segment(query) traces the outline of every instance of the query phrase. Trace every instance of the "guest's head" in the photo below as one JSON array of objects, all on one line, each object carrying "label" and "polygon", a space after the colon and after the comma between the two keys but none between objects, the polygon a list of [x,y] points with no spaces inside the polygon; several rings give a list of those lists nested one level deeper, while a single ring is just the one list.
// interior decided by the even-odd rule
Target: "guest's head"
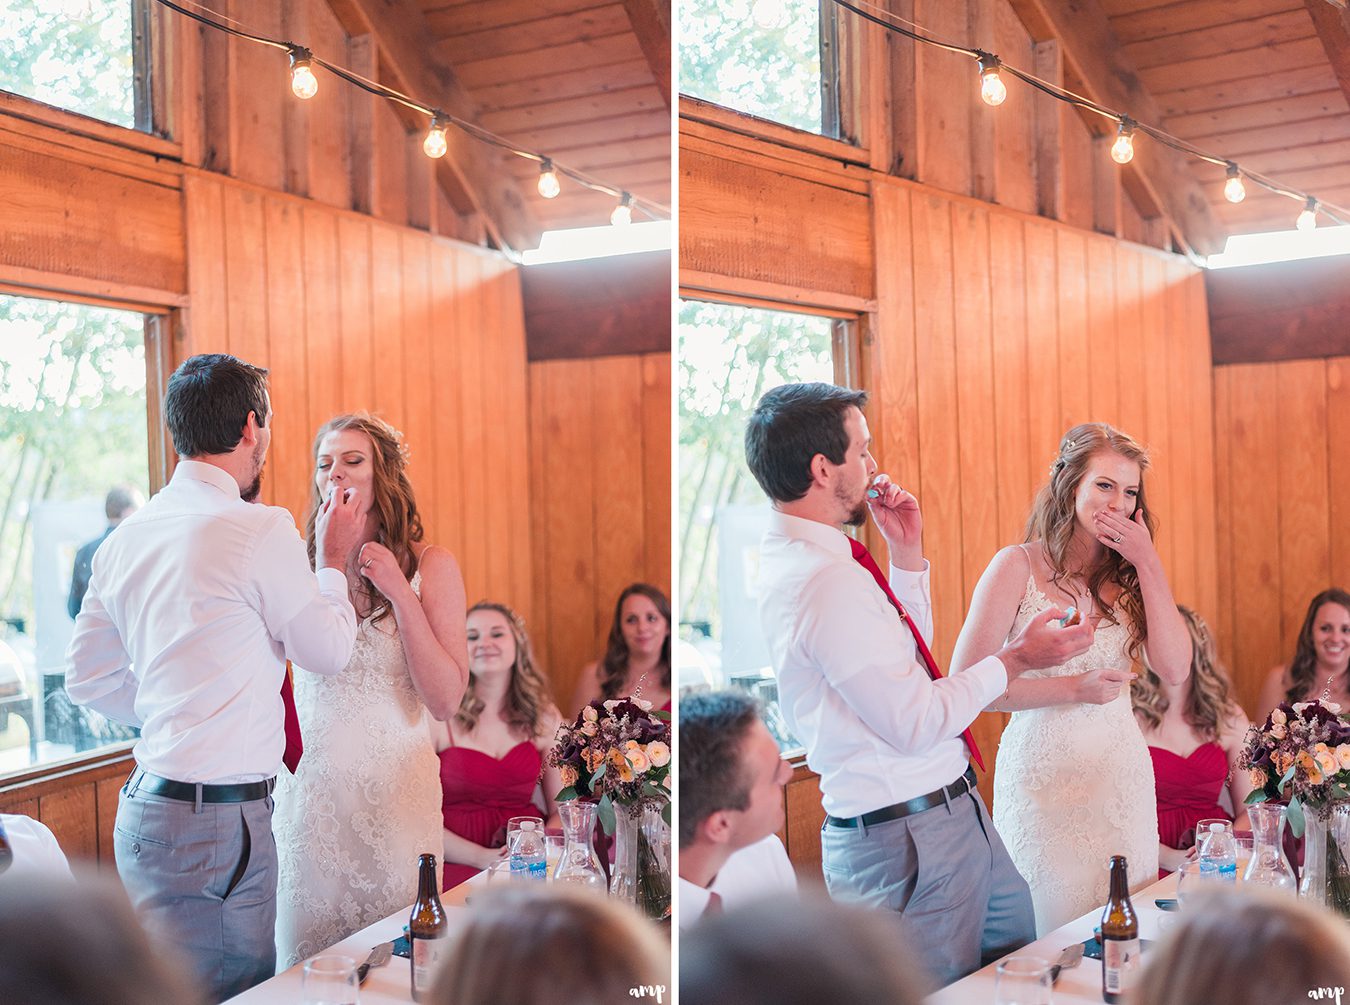
[{"label": "guest's head", "polygon": [[129,485],[117,485],[109,490],[105,498],[105,513],[108,523],[112,526],[116,526],[141,507],[144,503],[144,498],[138,489]]},{"label": "guest's head", "polygon": [[858,1005],[919,1005],[933,984],[906,948],[905,919],[893,913],[831,902],[827,898],[789,898],[760,899],[747,907],[708,919],[681,935],[680,986],[682,1000],[707,1005],[812,1005],[833,1000]]},{"label": "guest's head", "polygon": [[776,742],[761,720],[754,700],[742,692],[728,690],[688,695],[680,701],[678,757],[680,873],[692,882],[704,886],[731,853],[777,832],[784,824],[784,787],[792,775],[790,766],[782,759]]},{"label": "guest's head", "polygon": [[633,988],[661,986],[666,1003],[670,1001],[670,946],[653,924],[626,905],[595,892],[561,885],[495,884],[478,896],[463,928],[454,935],[429,1000],[440,1005],[551,1005],[562,1000],[574,1005],[604,1005],[631,1000]]},{"label": "guest's head", "polygon": [[1331,588],[1321,592],[1312,598],[1297,638],[1295,652],[1289,671],[1291,685],[1287,693],[1289,702],[1307,700],[1326,676],[1340,676],[1350,665],[1350,593],[1338,588]]},{"label": "guest's head", "polygon": [[647,660],[656,659],[660,670],[659,681],[662,688],[669,690],[671,681],[671,607],[665,594],[655,587],[644,583],[633,583],[624,589],[617,600],[599,676],[603,698],[608,699],[623,697],[630,659]]},{"label": "guest's head", "polygon": [[[1187,682],[1182,717],[1197,734],[1209,741],[1217,741],[1223,725],[1236,709],[1232,685],[1227,673],[1219,663],[1214,638],[1207,623],[1188,607],[1178,605],[1178,609],[1186,625],[1192,646],[1191,670]],[[1158,728],[1170,706],[1170,701],[1158,676],[1145,662],[1143,671],[1131,686],[1131,695],[1135,713],[1152,729]]]},{"label": "guest's head", "polygon": [[500,715],[512,728],[532,738],[539,736],[546,710],[551,706],[548,684],[534,660],[531,643],[523,621],[517,613],[504,604],[481,600],[467,612],[467,641],[469,660],[469,683],[455,718],[456,725],[467,731],[473,731],[486,707],[484,692],[502,694]]},{"label": "guest's head", "polygon": [[1231,1005],[1267,1005],[1308,1000],[1318,987],[1350,991],[1350,930],[1342,919],[1285,893],[1242,886],[1234,891],[1209,891],[1187,900],[1185,913],[1152,951],[1145,955],[1142,976],[1131,1000],[1134,1005],[1209,1005],[1215,1001]]},{"label": "guest's head", "polygon": [[[391,550],[406,578],[411,579],[417,565],[413,545],[423,540],[423,528],[407,469],[408,453],[401,433],[387,422],[364,411],[335,417],[318,429],[313,446],[314,474],[311,510],[306,527],[309,554],[312,563],[316,553],[316,527],[320,506],[331,493],[352,490],[370,503],[370,517],[376,527],[374,540]],[[368,590],[376,601],[377,621],[391,612],[387,601],[362,577],[357,587]]]},{"label": "guest's head", "polygon": [[1130,654],[1137,659],[1148,636],[1137,572],[1117,551],[1101,543],[1094,515],[1107,512],[1123,520],[1134,520],[1139,513],[1151,536],[1156,534],[1156,523],[1146,503],[1145,475],[1150,463],[1147,450],[1129,435],[1104,423],[1085,423],[1072,427],[1063,437],[1049,473],[1049,479],[1037,495],[1027,523],[1026,541],[1042,541],[1056,576],[1063,576],[1073,568],[1082,568],[1091,555],[1097,556],[1084,575],[1097,610],[1105,611],[1108,624],[1113,622],[1112,605],[1104,602],[1100,589],[1109,582],[1121,588],[1120,606],[1125,610],[1131,630]]},{"label": "guest's head", "polygon": [[745,430],[745,448],[748,467],[770,500],[781,509],[800,509],[801,503],[810,510],[799,514],[835,525],[861,525],[866,519],[866,492],[878,467],[870,452],[870,436],[862,410],[868,399],[868,393],[822,382],[784,384],[765,393],[758,402]]},{"label": "guest's head", "polygon": [[187,460],[241,453],[241,497],[248,501],[254,501],[260,493],[262,471],[271,436],[270,422],[271,406],[268,390],[268,371],[226,354],[204,354],[190,357],[181,364],[169,379],[164,405],[165,420],[178,455]]},{"label": "guest's head", "polygon": [[202,998],[182,980],[187,964],[175,958],[170,945],[151,947],[120,885],[113,879],[90,872],[77,876],[78,886],[53,882],[46,876],[24,876],[6,882],[0,897],[0,1002],[40,1002],[46,1005],[138,1005],[143,1002],[196,1003]]}]

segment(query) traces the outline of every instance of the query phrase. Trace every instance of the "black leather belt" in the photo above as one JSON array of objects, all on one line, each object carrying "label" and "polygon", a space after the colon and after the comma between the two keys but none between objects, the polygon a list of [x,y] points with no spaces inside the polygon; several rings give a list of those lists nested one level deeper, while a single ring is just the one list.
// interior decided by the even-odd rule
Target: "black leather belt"
[{"label": "black leather belt", "polygon": [[270,795],[276,784],[275,776],[263,781],[233,784],[207,784],[187,783],[166,779],[143,771],[134,789],[135,792],[162,796],[175,800],[196,803],[200,789],[200,801],[204,803],[240,803],[264,799]]},{"label": "black leather belt", "polygon": [[946,787],[910,800],[866,813],[858,817],[838,818],[826,815],[826,823],[830,826],[844,828],[870,827],[918,813],[964,795],[976,787],[976,776],[973,767],[968,766],[966,772],[957,780]]}]

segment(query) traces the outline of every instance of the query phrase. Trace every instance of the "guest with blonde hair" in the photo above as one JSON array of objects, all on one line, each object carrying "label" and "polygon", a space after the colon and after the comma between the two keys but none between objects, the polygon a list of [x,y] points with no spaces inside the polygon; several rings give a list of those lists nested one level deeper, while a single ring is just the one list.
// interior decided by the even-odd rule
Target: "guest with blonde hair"
[{"label": "guest with blonde hair", "polygon": [[1329,912],[1276,891],[1241,886],[1235,890],[1206,891],[1189,900],[1179,922],[1144,959],[1144,969],[1130,1001],[1134,1005],[1270,1005],[1310,1000],[1325,988],[1324,999],[1337,1002],[1350,986],[1350,927]]},{"label": "guest with blonde hair", "polygon": [[552,1005],[563,1000],[571,1005],[612,1005],[639,997],[647,1002],[670,1001],[670,948],[658,928],[631,908],[600,893],[563,885],[493,884],[476,901],[467,921],[453,938],[429,1000],[437,1005]]}]

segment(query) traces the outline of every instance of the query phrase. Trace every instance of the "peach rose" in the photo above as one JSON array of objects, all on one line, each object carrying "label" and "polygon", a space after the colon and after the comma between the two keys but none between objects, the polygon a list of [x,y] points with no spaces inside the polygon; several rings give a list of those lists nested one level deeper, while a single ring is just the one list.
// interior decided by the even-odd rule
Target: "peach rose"
[{"label": "peach rose", "polygon": [[670,749],[666,744],[660,741],[654,741],[647,746],[646,752],[651,761],[652,765],[656,767],[662,767],[669,763],[670,759]]},{"label": "peach rose", "polygon": [[579,779],[578,771],[572,766],[566,764],[559,767],[560,778],[564,787],[570,787],[576,785]]}]

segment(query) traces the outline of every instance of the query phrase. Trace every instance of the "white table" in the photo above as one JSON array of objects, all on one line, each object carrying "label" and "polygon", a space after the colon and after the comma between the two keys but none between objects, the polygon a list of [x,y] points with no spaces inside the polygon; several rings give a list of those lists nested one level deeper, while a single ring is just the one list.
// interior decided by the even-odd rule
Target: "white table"
[{"label": "white table", "polygon": [[[1164,928],[1174,925],[1178,914],[1157,909],[1155,899],[1176,897],[1176,875],[1172,874],[1130,897],[1138,919],[1141,938],[1157,942]],[[1072,1003],[1101,1003],[1101,961],[1084,958],[1076,967],[1063,970],[1054,988],[1052,1001],[1057,1005]],[[1040,957],[1053,964],[1065,948],[1093,937],[1095,927],[1099,924],[1103,908],[1099,907],[1012,954]],[[995,1000],[997,963],[991,964],[927,998],[928,1005],[988,1005]]]},{"label": "white table", "polygon": [[[391,1005],[411,1002],[410,965],[407,959],[394,955],[388,964],[371,970],[360,990],[360,1005]],[[323,951],[321,955],[338,954],[349,956],[360,966],[373,948],[401,936],[411,913],[410,905]],[[294,1005],[301,1000],[304,961],[228,1001],[233,1005]],[[466,922],[469,912],[466,903],[471,894],[486,881],[486,874],[479,874],[440,895],[451,932]]]}]

